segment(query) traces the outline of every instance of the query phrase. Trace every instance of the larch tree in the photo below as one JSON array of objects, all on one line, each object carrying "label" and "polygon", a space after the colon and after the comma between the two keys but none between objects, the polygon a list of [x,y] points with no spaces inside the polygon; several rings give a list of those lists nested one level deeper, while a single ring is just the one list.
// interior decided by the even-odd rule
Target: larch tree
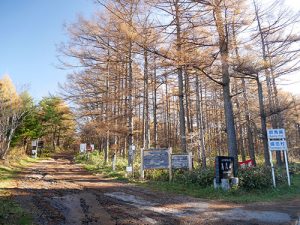
[{"label": "larch tree", "polygon": [[12,81],[8,75],[5,75],[0,81],[0,158],[5,159],[7,154],[9,151],[11,142],[16,130],[21,123],[27,111],[26,104],[29,100],[27,95],[18,94]]}]

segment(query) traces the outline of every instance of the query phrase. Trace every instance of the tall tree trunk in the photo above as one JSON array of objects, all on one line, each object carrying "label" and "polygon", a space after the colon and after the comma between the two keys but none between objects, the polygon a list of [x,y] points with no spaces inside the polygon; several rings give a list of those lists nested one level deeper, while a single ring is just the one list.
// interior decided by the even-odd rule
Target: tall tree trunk
[{"label": "tall tree trunk", "polygon": [[263,92],[262,85],[259,79],[258,74],[256,79],[258,90],[259,106],[261,122],[261,129],[263,142],[264,152],[265,165],[269,166],[270,164],[270,160],[268,148],[267,132],[266,121],[266,116],[264,108],[263,96]]},{"label": "tall tree trunk", "polygon": [[187,70],[184,70],[185,84],[185,105],[186,121],[186,125],[188,133],[191,133],[192,131],[191,127],[190,114],[189,96],[189,91],[190,93],[189,86],[189,78]]},{"label": "tall tree trunk", "polygon": [[249,103],[246,86],[245,80],[246,79],[242,78],[243,97],[244,98],[245,106],[245,114],[247,130],[247,136],[249,151],[250,158],[251,158],[254,164],[255,167],[256,165],[256,160],[255,155],[253,138],[253,134],[251,126],[251,118],[250,114]]},{"label": "tall tree trunk", "polygon": [[[128,147],[131,148],[133,144],[133,101],[132,97],[133,85],[133,79],[132,60],[132,42],[130,39],[129,43],[128,54]],[[128,163],[129,167],[133,162],[133,158],[132,157],[128,157]]]},{"label": "tall tree trunk", "polygon": [[[244,115],[246,120],[247,138],[248,146],[250,158],[252,159],[254,166],[256,166],[256,162],[255,155],[253,139],[253,133],[251,127],[251,119],[249,105],[248,95],[247,91],[245,78],[242,78],[242,88],[243,98],[245,106],[245,115]],[[234,20],[232,24],[233,41],[236,55],[238,62],[240,62],[239,48],[238,47],[236,34],[235,23],[235,17],[232,19]]]},{"label": "tall tree trunk", "polygon": [[146,49],[144,49],[144,105],[145,111],[144,120],[145,118],[144,127],[145,125],[144,132],[144,142],[143,146],[146,150],[147,149],[151,146],[148,145],[150,144],[149,139],[149,110],[148,89],[149,91],[148,82],[148,53]]},{"label": "tall tree trunk", "polygon": [[156,60],[154,57],[154,66],[153,83],[153,134],[154,144],[154,148],[157,148],[157,142],[158,138],[157,129],[157,87],[156,72],[157,68],[156,67]]},{"label": "tall tree trunk", "polygon": [[[239,96],[236,96],[235,98],[235,102],[237,113],[237,124],[236,122],[238,132],[239,136],[238,141],[238,148],[240,152],[242,157],[242,161],[246,161],[246,155],[244,143],[243,136],[243,129],[242,125],[241,110],[240,105]],[[235,93],[238,93],[238,83],[236,78],[234,81],[234,88]]]},{"label": "tall tree trunk", "polygon": [[183,89],[184,91],[183,74],[183,69],[181,64],[182,44],[181,34],[180,13],[180,9],[179,0],[175,0],[175,12],[176,30],[177,36],[176,40],[177,50],[177,68],[178,82],[179,94],[178,92],[179,100],[179,113],[180,129],[181,147],[181,151],[185,153],[186,151],[187,153],[186,134],[185,116],[184,101],[184,96]]},{"label": "tall tree trunk", "polygon": [[228,36],[226,36],[227,25],[225,25],[223,19],[221,11],[221,3],[220,0],[214,7],[215,21],[219,37],[219,45],[221,58],[222,70],[222,82],[224,105],[224,110],[226,123],[227,137],[227,141],[229,152],[229,156],[234,157],[235,171],[235,175],[237,174],[238,162],[237,146],[236,139],[236,134],[235,127],[233,110],[230,91],[230,79],[228,59],[229,56],[228,51]]},{"label": "tall tree trunk", "polygon": [[[197,124],[197,128],[199,133],[198,152],[198,161],[200,161],[200,155],[201,155],[202,168],[205,169],[206,167],[206,152],[205,148],[204,131],[203,117],[202,102],[202,94],[201,95],[201,99],[199,93],[201,90],[201,94],[202,92],[201,83],[199,82],[199,78],[197,74],[196,76],[196,106],[197,114],[196,112]],[[201,154],[200,154],[200,150],[199,148],[201,145]]]},{"label": "tall tree trunk", "polygon": [[[271,81],[270,72],[267,65],[269,61],[268,59],[267,52],[267,45],[264,34],[262,28],[258,10],[255,0],[253,0],[253,3],[255,8],[255,12],[257,23],[261,41],[261,45],[263,58],[265,68],[265,72],[267,87],[268,94],[269,106],[271,113],[271,123],[273,128],[277,128],[278,124],[276,122],[276,115],[272,115],[275,110],[274,108],[273,89]],[[276,156],[277,164],[280,165],[282,164],[281,153],[280,151],[276,151]]]},{"label": "tall tree trunk", "polygon": [[106,141],[104,153],[104,164],[106,165],[108,162],[109,158],[109,154],[110,140],[110,135],[109,131],[107,131],[106,136]]},{"label": "tall tree trunk", "polygon": [[166,78],[166,87],[165,91],[166,99],[166,115],[165,113],[166,119],[166,137],[167,141],[166,141],[169,148],[171,145],[171,137],[170,120],[170,107],[169,109],[170,103],[168,91],[168,85],[167,76]]}]

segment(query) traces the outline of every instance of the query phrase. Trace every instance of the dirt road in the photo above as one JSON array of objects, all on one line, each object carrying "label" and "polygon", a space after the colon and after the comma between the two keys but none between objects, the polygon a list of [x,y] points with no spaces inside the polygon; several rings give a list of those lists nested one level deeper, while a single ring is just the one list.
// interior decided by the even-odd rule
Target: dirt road
[{"label": "dirt road", "polygon": [[233,225],[246,224],[297,224],[299,217],[299,200],[289,202],[284,205],[280,204],[264,204],[238,205],[223,203],[215,201],[203,201],[199,199],[165,193],[155,192],[129,184],[115,181],[88,173],[78,165],[74,164],[68,158],[55,158],[57,159],[44,160],[32,165],[21,173],[14,186],[10,188],[17,201],[28,211],[34,214],[35,224],[50,225],[91,225],[134,224],[138,225],[145,224],[229,224]]}]

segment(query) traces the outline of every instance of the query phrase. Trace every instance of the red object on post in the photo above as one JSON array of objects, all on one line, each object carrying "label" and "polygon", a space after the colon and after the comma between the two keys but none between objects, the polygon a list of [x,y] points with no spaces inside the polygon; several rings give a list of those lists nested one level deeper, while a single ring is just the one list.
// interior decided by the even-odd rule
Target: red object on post
[{"label": "red object on post", "polygon": [[252,159],[244,161],[243,162],[239,162],[239,166],[242,168],[247,168],[255,166],[254,165],[254,163]]}]

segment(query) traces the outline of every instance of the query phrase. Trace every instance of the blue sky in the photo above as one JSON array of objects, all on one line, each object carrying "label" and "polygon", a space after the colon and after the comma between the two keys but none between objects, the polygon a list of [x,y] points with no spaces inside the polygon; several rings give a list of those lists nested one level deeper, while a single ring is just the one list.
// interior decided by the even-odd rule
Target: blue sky
[{"label": "blue sky", "polygon": [[[18,90],[28,89],[32,96],[38,101],[41,97],[56,93],[58,89],[58,82],[63,83],[69,71],[61,70],[55,66],[59,64],[56,57],[57,53],[56,46],[68,39],[63,27],[63,23],[70,23],[74,22],[79,14],[90,17],[97,7],[92,0],[0,0],[0,77],[5,73],[9,74]],[[300,74],[298,72],[290,76],[292,82],[298,82],[292,85],[282,85],[281,87],[292,92],[300,94]],[[295,10],[300,9],[300,0],[286,0]],[[291,84],[288,80],[286,83]]]},{"label": "blue sky", "polygon": [[0,0],[0,77],[7,72],[18,89],[28,89],[31,94],[35,99],[39,99],[43,96],[47,96],[49,92],[54,94],[58,89],[57,82],[63,82],[68,72],[57,68],[58,63],[56,46],[67,39],[66,33],[63,27],[64,23],[70,23],[74,22],[79,14],[90,17],[97,7],[92,0]]}]

